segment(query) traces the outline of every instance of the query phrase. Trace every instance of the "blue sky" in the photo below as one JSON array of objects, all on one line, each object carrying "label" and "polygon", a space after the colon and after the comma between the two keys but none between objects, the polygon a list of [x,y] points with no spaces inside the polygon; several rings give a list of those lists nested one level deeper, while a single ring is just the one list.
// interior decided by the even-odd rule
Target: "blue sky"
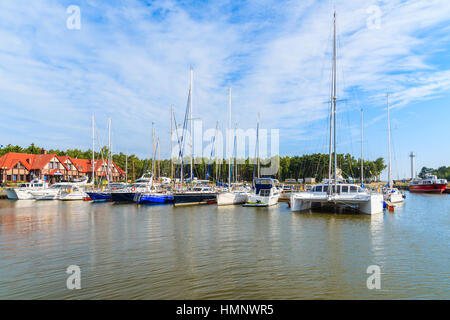
[{"label": "blue sky", "polygon": [[[194,117],[201,117],[206,128],[213,128],[218,119],[222,125],[226,122],[227,87],[231,85],[233,94],[233,120],[242,129],[253,128],[259,111],[263,128],[280,128],[280,155],[327,152],[327,122],[330,85],[332,14],[337,9],[339,42],[338,49],[338,151],[360,156],[360,108],[364,108],[366,158],[387,157],[387,142],[385,93],[389,91],[392,110],[393,168],[394,178],[409,176],[409,151],[417,153],[416,167],[450,165],[449,131],[450,67],[450,5],[449,0],[405,1],[271,1],[267,0],[249,1],[51,1],[4,1],[0,2],[0,103],[3,121],[0,127],[0,144],[28,145],[32,142],[48,148],[89,148],[91,144],[90,114],[94,113],[101,140],[105,143],[107,118],[112,117],[114,150],[149,157],[151,152],[151,123],[155,121],[155,128],[162,142],[161,156],[169,154],[170,104],[174,105],[178,123],[184,117],[189,81],[189,66],[194,67]],[[66,26],[68,5],[78,5],[81,10],[81,30],[69,30]],[[373,28],[373,5],[379,10],[379,23]]]}]

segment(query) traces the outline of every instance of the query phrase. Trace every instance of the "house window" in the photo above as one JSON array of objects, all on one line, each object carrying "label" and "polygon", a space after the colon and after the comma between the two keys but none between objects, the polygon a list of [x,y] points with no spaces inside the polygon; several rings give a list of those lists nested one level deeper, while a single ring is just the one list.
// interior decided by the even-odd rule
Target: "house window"
[{"label": "house window", "polygon": [[52,169],[53,169],[53,162],[50,162],[49,164],[49,168]]},{"label": "house window", "polygon": [[17,181],[17,175],[13,175],[13,181]]}]

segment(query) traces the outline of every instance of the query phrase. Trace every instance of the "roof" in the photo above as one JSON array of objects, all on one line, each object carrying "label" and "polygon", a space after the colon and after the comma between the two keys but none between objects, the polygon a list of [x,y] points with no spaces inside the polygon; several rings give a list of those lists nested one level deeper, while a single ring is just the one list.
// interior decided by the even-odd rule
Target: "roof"
[{"label": "roof", "polygon": [[19,161],[27,170],[31,170],[31,165],[33,162],[35,155],[31,154],[17,153],[10,152],[0,157],[0,168],[4,168],[8,169],[13,168]]},{"label": "roof", "polygon": [[[70,160],[75,167],[79,172],[87,173],[92,171],[92,161],[88,159],[80,159],[72,158],[68,156],[58,156],[55,154],[37,154],[18,153],[10,152],[0,157],[0,169],[11,169],[19,162],[28,170],[41,170],[55,157],[60,161],[65,169],[68,170],[68,168],[65,164],[66,160]],[[97,172],[103,164],[108,162],[102,159],[97,159],[95,162],[95,171]],[[126,174],[123,170],[112,161],[111,163],[117,170],[121,175]]]}]

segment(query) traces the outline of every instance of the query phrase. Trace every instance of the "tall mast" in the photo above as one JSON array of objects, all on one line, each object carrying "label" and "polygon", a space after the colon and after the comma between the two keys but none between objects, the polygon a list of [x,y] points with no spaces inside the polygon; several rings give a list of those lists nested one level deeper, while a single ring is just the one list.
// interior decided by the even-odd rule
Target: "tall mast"
[{"label": "tall mast", "polygon": [[[229,144],[231,147],[231,139],[232,135],[231,130],[231,87],[229,87],[228,107],[228,124],[229,140],[230,138]],[[232,148],[229,148],[229,156],[228,167],[229,167],[228,174],[228,185],[230,189],[231,187],[231,154],[232,150],[230,150]]]},{"label": "tall mast", "polygon": [[336,135],[336,104],[337,100],[336,91],[336,40],[336,12],[334,12],[334,33],[333,54],[333,116],[334,146],[334,175],[335,193],[337,190],[337,164]]},{"label": "tall mast", "polygon": [[390,123],[390,116],[389,99],[388,94],[386,94],[387,104],[387,112],[388,118],[387,116],[388,126],[388,183],[389,187],[392,187],[392,181],[391,162],[391,142]]},{"label": "tall mast", "polygon": [[126,163],[125,178],[125,183],[129,182],[128,181],[128,153],[127,151],[126,158]]},{"label": "tall mast", "polygon": [[257,177],[259,180],[260,176],[260,161],[259,156],[260,158],[259,151],[259,135],[260,119],[260,115],[258,111],[257,131],[257,142],[256,140],[257,148]]},{"label": "tall mast", "polygon": [[363,161],[363,110],[361,107],[361,186],[365,185],[364,184],[364,178]]},{"label": "tall mast", "polygon": [[192,119],[193,121],[193,115],[192,111],[193,107],[193,70],[191,66],[190,71],[190,141],[191,149],[190,168],[190,183],[192,186],[193,178],[193,155],[194,151],[193,142],[193,124]]},{"label": "tall mast", "polygon": [[111,118],[108,118],[108,147],[107,164],[108,182],[112,181],[111,180],[110,164],[111,146]]},{"label": "tall mast", "polygon": [[216,129],[215,146],[215,172],[216,170],[215,178],[217,184],[218,178],[218,137],[219,121],[217,121],[216,124]]},{"label": "tall mast", "polygon": [[154,126],[154,122],[152,122],[152,177],[154,180],[155,174],[155,168],[154,170],[155,164],[155,141]]},{"label": "tall mast", "polygon": [[173,179],[173,153],[172,155],[173,149],[173,143],[172,139],[173,131],[173,105],[171,105],[171,122],[170,129],[171,127],[170,136],[171,145],[170,154],[170,167],[171,165],[170,173],[170,177],[172,181]]},{"label": "tall mast", "polygon": [[95,133],[94,129],[95,123],[94,118],[94,114],[92,114],[92,184],[94,187],[95,183]]},{"label": "tall mast", "polygon": [[159,136],[157,142],[158,150],[157,148],[158,152],[158,164],[157,162],[158,170],[158,180],[160,177],[160,145]]}]

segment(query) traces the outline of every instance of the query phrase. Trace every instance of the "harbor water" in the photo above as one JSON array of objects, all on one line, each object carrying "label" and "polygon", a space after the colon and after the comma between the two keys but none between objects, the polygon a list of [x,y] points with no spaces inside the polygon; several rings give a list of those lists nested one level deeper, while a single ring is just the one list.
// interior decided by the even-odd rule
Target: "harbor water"
[{"label": "harbor water", "polygon": [[[291,213],[286,202],[270,208],[246,208],[239,206],[218,207],[214,205],[183,207],[104,203],[48,201],[20,201],[0,200],[0,299],[448,299],[450,291],[450,195],[427,195],[407,193],[405,205],[394,210],[371,216],[357,214],[316,212]],[[69,290],[65,284],[69,276],[65,271],[71,265],[80,266],[81,290]],[[372,265],[380,266],[380,289],[369,289],[367,268]]]}]

